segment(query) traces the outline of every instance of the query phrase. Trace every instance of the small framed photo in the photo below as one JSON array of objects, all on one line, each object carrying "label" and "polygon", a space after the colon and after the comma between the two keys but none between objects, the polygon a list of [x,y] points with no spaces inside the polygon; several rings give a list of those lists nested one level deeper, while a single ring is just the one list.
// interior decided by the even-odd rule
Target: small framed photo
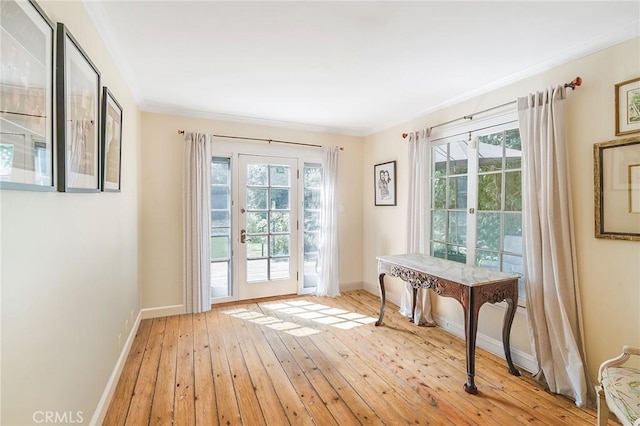
[{"label": "small framed photo", "polygon": [[62,192],[100,192],[100,158],[99,141],[100,99],[100,72],[63,23],[57,23],[57,73],[56,77],[57,137],[57,189]]},{"label": "small framed photo", "polygon": [[615,98],[616,136],[625,135],[633,133],[640,132],[640,77],[639,77],[615,85]]},{"label": "small framed photo", "polygon": [[385,162],[374,166],[374,179],[375,201],[375,206],[396,206],[396,161]]},{"label": "small framed photo", "polygon": [[640,136],[631,138],[621,139],[598,143],[594,144],[595,230],[596,238],[629,240],[640,241]]},{"label": "small framed photo", "polygon": [[7,189],[46,191],[54,191],[53,96],[54,60],[54,25],[35,1],[17,0],[2,0],[0,11],[0,54],[2,65],[0,76],[0,188]]},{"label": "small framed photo", "polygon": [[102,161],[101,174],[102,190],[108,192],[120,192],[121,188],[121,156],[122,124],[123,112],[122,108],[107,87],[103,87],[102,101],[101,138],[101,155]]}]

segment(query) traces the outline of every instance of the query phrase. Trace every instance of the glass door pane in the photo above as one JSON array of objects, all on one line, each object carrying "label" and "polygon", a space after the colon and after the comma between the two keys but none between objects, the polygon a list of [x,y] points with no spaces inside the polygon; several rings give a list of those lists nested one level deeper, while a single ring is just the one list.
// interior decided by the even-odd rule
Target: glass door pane
[{"label": "glass door pane", "polygon": [[231,239],[231,175],[229,158],[213,157],[211,165],[211,254],[211,299],[232,296]]}]

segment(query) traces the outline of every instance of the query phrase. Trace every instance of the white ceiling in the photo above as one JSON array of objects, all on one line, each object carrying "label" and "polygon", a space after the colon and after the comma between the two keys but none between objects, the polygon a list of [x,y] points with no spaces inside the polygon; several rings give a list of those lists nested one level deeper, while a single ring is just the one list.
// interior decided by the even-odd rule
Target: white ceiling
[{"label": "white ceiling", "polygon": [[210,1],[85,1],[85,5],[129,85],[142,110],[194,115],[233,120],[261,122],[349,134],[364,135],[409,120],[443,105],[474,96],[639,35],[640,23],[640,2],[583,1],[561,2],[454,2],[414,1],[410,2]]}]

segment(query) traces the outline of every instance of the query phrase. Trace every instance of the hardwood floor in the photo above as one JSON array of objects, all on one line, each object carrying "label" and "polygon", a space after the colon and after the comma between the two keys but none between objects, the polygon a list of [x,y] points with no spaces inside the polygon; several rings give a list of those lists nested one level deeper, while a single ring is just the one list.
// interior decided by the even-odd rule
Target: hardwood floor
[{"label": "hardwood floor", "polygon": [[183,315],[142,321],[104,422],[108,425],[287,425],[427,424],[434,425],[515,425],[526,424],[571,426],[596,424],[595,411],[576,407],[569,399],[547,393],[527,375],[516,377],[508,374],[505,361],[479,348],[476,354],[476,383],[480,392],[477,396],[466,394],[461,387],[466,380],[464,341],[438,328],[415,327],[399,315],[394,305],[388,304],[384,327],[373,326],[378,314],[379,298],[362,290],[347,292],[337,298],[300,297],[221,306],[203,314]]}]

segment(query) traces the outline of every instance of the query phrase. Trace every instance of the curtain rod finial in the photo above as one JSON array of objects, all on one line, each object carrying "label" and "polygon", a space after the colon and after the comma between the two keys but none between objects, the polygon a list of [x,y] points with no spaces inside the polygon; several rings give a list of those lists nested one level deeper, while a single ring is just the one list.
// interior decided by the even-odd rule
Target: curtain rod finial
[{"label": "curtain rod finial", "polygon": [[402,138],[406,139],[408,135],[408,133],[402,133]]},{"label": "curtain rod finial", "polygon": [[582,82],[583,81],[581,77],[577,76],[574,80],[569,83],[565,84],[565,88],[570,88],[573,90],[575,90],[575,88],[581,86]]}]

